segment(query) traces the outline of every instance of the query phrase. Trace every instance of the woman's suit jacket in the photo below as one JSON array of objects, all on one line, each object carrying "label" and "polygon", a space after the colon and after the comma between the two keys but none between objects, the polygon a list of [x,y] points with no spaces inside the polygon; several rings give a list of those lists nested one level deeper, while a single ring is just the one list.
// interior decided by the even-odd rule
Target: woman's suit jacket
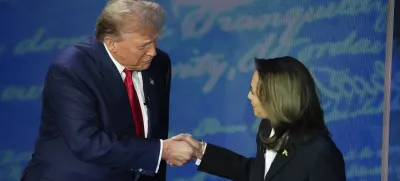
[{"label": "woman's suit jacket", "polygon": [[[344,158],[330,137],[318,136],[306,143],[295,142],[290,138],[284,149],[285,153],[281,152],[277,153],[275,158],[265,178],[264,177],[265,163],[264,156],[265,150],[257,133],[257,154],[255,158],[247,158],[243,156],[224,148],[208,143],[201,162],[198,168],[199,171],[236,181],[346,181]],[[268,120],[262,120],[258,132],[265,131],[268,136],[272,129]]]}]

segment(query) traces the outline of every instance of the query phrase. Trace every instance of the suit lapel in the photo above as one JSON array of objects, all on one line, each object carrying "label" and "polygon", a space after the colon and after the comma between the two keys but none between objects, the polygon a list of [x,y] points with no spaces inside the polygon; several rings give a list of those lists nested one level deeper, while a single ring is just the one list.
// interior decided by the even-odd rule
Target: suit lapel
[{"label": "suit lapel", "polygon": [[289,163],[291,159],[295,156],[296,152],[294,144],[292,141],[293,140],[289,138],[289,139],[286,145],[281,151],[277,153],[275,158],[265,178],[265,181],[268,181],[272,179],[285,165]]},{"label": "suit lapel", "polygon": [[267,120],[262,120],[259,125],[259,128],[256,136],[257,150],[256,158],[254,162],[254,165],[250,171],[251,172],[250,176],[250,180],[255,181],[260,181],[264,180],[265,164],[265,157],[264,155],[265,151],[265,147],[264,147],[260,138],[259,135],[262,134],[270,135],[271,131],[271,127],[269,121]]},{"label": "suit lapel", "polygon": [[155,77],[153,77],[154,73],[153,74],[153,70],[150,66],[150,68],[142,72],[143,88],[145,99],[147,109],[148,119],[148,137],[151,137],[154,129],[155,129],[157,125],[155,121],[159,119],[157,117],[158,115],[158,100],[156,88],[157,88],[157,83],[155,79]]},{"label": "suit lapel", "polygon": [[114,102],[116,107],[112,107],[112,109],[116,108],[118,113],[119,114],[115,116],[123,119],[117,120],[110,120],[113,121],[118,121],[118,124],[112,124],[116,129],[122,131],[126,134],[135,135],[135,128],[131,109],[128,96],[126,90],[126,89],[120,74],[112,61],[109,56],[103,44],[103,43],[93,39],[94,43],[94,49],[96,60],[99,60],[98,68],[100,69],[100,75],[104,81],[100,83],[106,85],[105,89],[106,89],[107,102]]}]

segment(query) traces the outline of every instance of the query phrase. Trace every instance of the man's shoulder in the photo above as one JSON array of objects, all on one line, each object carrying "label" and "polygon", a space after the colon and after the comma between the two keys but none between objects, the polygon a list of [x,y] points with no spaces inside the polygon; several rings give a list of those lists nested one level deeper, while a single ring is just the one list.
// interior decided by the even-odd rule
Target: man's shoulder
[{"label": "man's shoulder", "polygon": [[157,57],[162,58],[168,58],[169,60],[169,56],[168,53],[167,53],[164,51],[158,48],[156,49],[157,55]]},{"label": "man's shoulder", "polygon": [[154,60],[153,63],[167,65],[165,64],[170,65],[171,63],[171,61],[169,56],[168,53],[167,53],[164,51],[158,48],[157,47],[156,53],[157,51],[157,54],[155,58],[155,62]]},{"label": "man's shoulder", "polygon": [[169,55],[161,49],[157,48],[156,50],[157,54],[153,59],[150,67],[147,71],[152,73],[155,74],[165,75],[165,73],[170,72],[171,66],[171,61]]},{"label": "man's shoulder", "polygon": [[57,53],[53,58],[51,62],[50,66],[61,66],[65,68],[72,68],[86,66],[84,65],[94,61],[90,61],[95,59],[95,55],[94,48],[96,41],[92,38],[88,38],[69,46],[62,50]]}]

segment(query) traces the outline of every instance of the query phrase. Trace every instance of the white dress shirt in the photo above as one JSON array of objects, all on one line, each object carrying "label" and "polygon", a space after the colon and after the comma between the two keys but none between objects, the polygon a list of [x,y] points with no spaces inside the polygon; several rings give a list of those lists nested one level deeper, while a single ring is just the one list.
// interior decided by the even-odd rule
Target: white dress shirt
[{"label": "white dress shirt", "polygon": [[[264,155],[265,160],[265,164],[264,179],[267,174],[277,153],[276,151],[272,150],[266,150],[265,154]],[[273,136],[275,132],[274,133],[274,129],[272,129],[271,132],[270,137],[272,137]]]},{"label": "white dress shirt", "polygon": [[[148,119],[147,108],[144,103],[145,103],[143,86],[143,82],[142,75],[140,71],[133,71],[132,74],[132,78],[134,86],[136,92],[139,100],[142,113],[144,129],[144,134],[147,139],[148,129]],[[106,45],[104,44],[106,50],[108,54],[118,70],[121,76],[123,82],[125,80],[126,74],[122,71],[126,68],[114,59],[114,58],[109,51]],[[157,168],[156,169],[156,173],[158,172],[159,166],[161,159],[163,147],[163,142],[160,138],[160,150]]]},{"label": "white dress shirt", "polygon": [[[264,155],[265,160],[265,164],[264,179],[269,170],[275,157],[277,153],[275,151],[271,150],[266,150],[265,154]],[[201,161],[201,159],[197,159],[195,164],[198,165],[200,165]],[[274,129],[272,129],[270,135],[271,138],[273,136],[275,132],[274,133]],[[205,148],[203,153],[203,155],[206,149],[207,145],[205,142]]]}]

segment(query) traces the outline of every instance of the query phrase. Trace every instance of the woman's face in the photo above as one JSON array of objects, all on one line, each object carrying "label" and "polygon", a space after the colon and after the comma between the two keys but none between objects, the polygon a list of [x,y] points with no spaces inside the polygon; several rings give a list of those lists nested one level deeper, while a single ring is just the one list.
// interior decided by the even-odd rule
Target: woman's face
[{"label": "woman's face", "polygon": [[257,71],[255,71],[252,78],[251,82],[251,86],[250,90],[248,94],[248,98],[250,99],[253,109],[254,113],[255,116],[263,119],[267,119],[267,112],[264,107],[259,98],[257,94],[258,92],[258,88],[259,76]]}]

